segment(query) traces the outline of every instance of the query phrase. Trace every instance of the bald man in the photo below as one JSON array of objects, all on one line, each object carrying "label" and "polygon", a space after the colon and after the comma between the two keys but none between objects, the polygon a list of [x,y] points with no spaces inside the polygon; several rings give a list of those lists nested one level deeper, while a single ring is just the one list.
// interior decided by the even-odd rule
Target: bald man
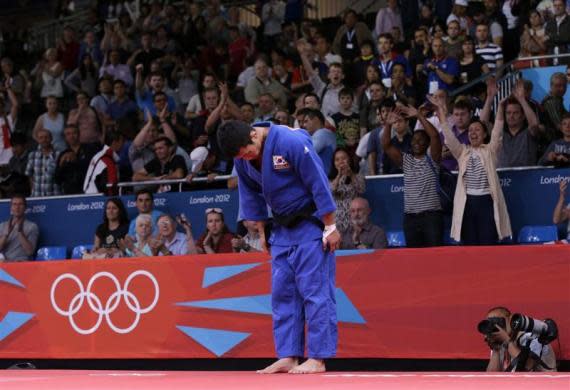
[{"label": "bald man", "polygon": [[349,210],[350,220],[350,225],[345,234],[342,235],[341,245],[341,249],[376,249],[385,248],[387,244],[386,236],[384,230],[380,227],[371,223],[369,219],[371,211],[368,201],[360,196],[352,200]]}]

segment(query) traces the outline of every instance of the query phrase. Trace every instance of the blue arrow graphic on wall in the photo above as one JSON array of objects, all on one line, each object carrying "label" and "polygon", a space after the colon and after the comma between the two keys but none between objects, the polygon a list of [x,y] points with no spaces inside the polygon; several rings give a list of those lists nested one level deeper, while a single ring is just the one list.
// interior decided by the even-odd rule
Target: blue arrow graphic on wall
[{"label": "blue arrow graphic on wall", "polygon": [[9,311],[0,323],[0,341],[2,341],[7,337],[25,324],[36,315],[32,313],[15,312]]},{"label": "blue arrow graphic on wall", "polygon": [[24,287],[24,285],[8,273],[2,269],[0,269],[0,282],[4,282],[10,284],[20,287]]},{"label": "blue arrow graphic on wall", "polygon": [[[231,311],[267,315],[272,314],[271,307],[271,297],[268,293],[267,295],[262,295],[239,297],[225,298],[210,300],[182,302],[175,304],[179,306]],[[363,324],[367,323],[358,310],[352,303],[342,289],[337,288],[335,293],[337,304],[337,317],[339,322]]]},{"label": "blue arrow graphic on wall", "polygon": [[207,349],[218,357],[221,356],[250,336],[250,333],[232,331],[216,329],[201,328],[185,326],[177,326],[178,329]]},{"label": "blue arrow graphic on wall", "polygon": [[245,264],[228,266],[210,267],[206,268],[204,272],[203,280],[202,284],[202,288],[208,287],[214,284],[227,279],[245,272],[262,264],[261,262],[257,263]]}]

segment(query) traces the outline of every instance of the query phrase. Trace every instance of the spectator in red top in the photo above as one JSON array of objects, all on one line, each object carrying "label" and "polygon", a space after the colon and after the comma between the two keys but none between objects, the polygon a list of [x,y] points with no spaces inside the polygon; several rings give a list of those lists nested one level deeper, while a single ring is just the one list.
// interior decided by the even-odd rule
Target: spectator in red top
[{"label": "spectator in red top", "polygon": [[198,253],[204,254],[225,253],[233,253],[232,240],[235,236],[229,230],[225,224],[223,210],[219,208],[208,208],[205,213],[206,215],[206,231],[201,235],[196,244]]},{"label": "spectator in red top", "polygon": [[79,60],[79,56],[80,46],[75,37],[75,30],[70,26],[66,26],[63,31],[62,37],[57,44],[58,58],[61,63],[66,74],[74,70],[78,64]]}]

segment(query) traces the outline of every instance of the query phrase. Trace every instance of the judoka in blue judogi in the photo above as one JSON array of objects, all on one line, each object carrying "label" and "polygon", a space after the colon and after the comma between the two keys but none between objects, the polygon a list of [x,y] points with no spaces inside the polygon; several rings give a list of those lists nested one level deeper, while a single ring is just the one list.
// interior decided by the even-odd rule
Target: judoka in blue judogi
[{"label": "judoka in blue judogi", "polygon": [[[320,159],[313,147],[310,135],[306,131],[268,123],[259,123],[252,127],[240,121],[228,121],[218,130],[218,141],[223,152],[235,158],[242,215],[247,220],[260,221],[260,229],[267,218],[267,204],[274,214],[274,224],[270,238],[272,261],[272,303],[274,342],[279,361],[259,372],[266,373],[282,372],[303,373],[322,372],[325,368],[323,359],[335,357],[337,345],[337,326],[335,297],[335,263],[334,250],[339,246],[340,236],[334,224],[335,204],[329,189],[329,184]],[[305,324],[307,332],[306,340],[308,361],[298,366],[298,358],[303,357],[305,350]]]}]

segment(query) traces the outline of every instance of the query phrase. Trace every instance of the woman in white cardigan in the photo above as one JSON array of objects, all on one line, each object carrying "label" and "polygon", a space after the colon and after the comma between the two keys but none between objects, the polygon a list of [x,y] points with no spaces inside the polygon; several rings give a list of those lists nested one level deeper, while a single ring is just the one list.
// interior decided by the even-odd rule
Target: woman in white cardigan
[{"label": "woman in white cardigan", "polygon": [[498,176],[496,172],[497,159],[501,149],[504,126],[504,112],[505,100],[499,106],[491,136],[490,142],[486,145],[485,140],[488,136],[487,126],[481,121],[473,121],[468,129],[470,145],[461,144],[450,129],[445,119],[447,115],[447,108],[442,105],[437,105],[437,113],[441,121],[446,144],[453,155],[458,161],[459,171],[454,203],[451,232],[451,236],[455,241],[460,241],[465,245],[494,245],[500,240],[512,235],[508,212]]}]

